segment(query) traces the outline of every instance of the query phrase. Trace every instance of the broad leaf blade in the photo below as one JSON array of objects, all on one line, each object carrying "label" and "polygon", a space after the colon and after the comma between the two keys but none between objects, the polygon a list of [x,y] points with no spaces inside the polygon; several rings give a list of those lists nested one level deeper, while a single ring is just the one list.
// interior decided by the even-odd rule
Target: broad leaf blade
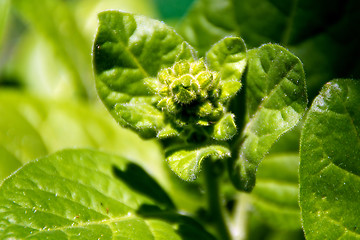
[{"label": "broad leaf blade", "polygon": [[274,154],[266,157],[259,166],[257,174],[257,183],[249,197],[254,207],[254,213],[268,225],[275,229],[292,230],[301,229],[300,218],[300,211],[298,203],[298,174],[299,158],[298,154],[282,154]]},{"label": "broad leaf blade", "polygon": [[152,200],[134,191],[126,183],[116,178],[113,173],[113,167],[124,170],[129,162],[122,158],[88,150],[67,150],[28,164],[3,183],[0,190],[0,238],[59,239],[112,239],[116,238],[129,239],[182,239],[181,234],[169,223],[159,220],[141,218],[136,211],[143,205],[155,204]]},{"label": "broad leaf blade", "polygon": [[238,159],[232,159],[230,166],[230,173],[233,183],[238,189],[246,191],[251,191],[255,184],[255,178],[257,166],[268,151],[275,142],[281,135],[295,126],[304,114],[306,108],[307,102],[304,71],[300,60],[285,49],[277,45],[269,44],[248,52],[248,72],[246,78],[246,82],[247,86],[246,90],[247,112],[250,119],[244,130],[243,135],[244,140],[239,153]]},{"label": "broad leaf blade", "polygon": [[[120,116],[123,114],[116,109],[116,104],[121,104],[125,108],[131,99],[140,104],[136,107],[141,111],[145,111],[149,108],[156,110],[153,106],[156,102],[149,90],[144,82],[145,78],[152,77],[156,77],[158,71],[166,67],[170,67],[177,61],[184,59],[193,60],[193,51],[189,45],[172,29],[163,23],[145,17],[117,11],[106,11],[99,14],[99,26],[94,45],[94,67],[98,92],[100,97],[115,119],[123,126],[128,127],[138,132],[141,136],[146,138],[155,137],[157,133],[166,125],[160,116],[155,119],[143,119],[138,115],[140,118],[129,120]],[[132,112],[135,110],[130,107],[127,112]],[[159,111],[156,115],[160,115]]]},{"label": "broad leaf blade", "polygon": [[203,147],[196,149],[188,149],[184,148],[169,154],[166,159],[172,171],[182,179],[186,181],[191,181],[195,180],[200,172],[202,163],[206,158],[213,157],[217,159],[221,159],[225,158],[230,157],[230,150],[224,146],[216,145],[208,145],[210,146]]},{"label": "broad leaf blade", "polygon": [[325,85],[320,94],[314,101],[307,115],[301,138],[300,189],[300,204],[302,211],[303,225],[307,239],[360,239],[359,219],[360,211],[359,205],[360,193],[360,166],[359,162],[360,150],[360,85],[358,81],[352,80],[335,80]]}]

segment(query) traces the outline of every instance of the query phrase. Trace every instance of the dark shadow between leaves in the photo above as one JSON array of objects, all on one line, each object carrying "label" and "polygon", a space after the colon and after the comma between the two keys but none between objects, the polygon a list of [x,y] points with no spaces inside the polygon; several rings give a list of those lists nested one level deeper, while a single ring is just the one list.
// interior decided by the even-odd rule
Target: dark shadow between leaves
[{"label": "dark shadow between leaves", "polygon": [[165,209],[175,209],[175,205],[167,194],[163,189],[149,174],[136,164],[129,163],[124,171],[113,165],[113,172],[115,176],[125,183],[131,188],[135,191],[140,193],[152,199],[159,204],[165,207]]},{"label": "dark shadow between leaves", "polygon": [[181,239],[188,240],[196,240],[200,239],[205,240],[215,240],[216,238],[206,231],[206,229],[198,222],[194,219],[188,216],[182,215],[172,210],[162,210],[157,206],[144,204],[138,209],[137,214],[145,218],[157,219],[164,220],[169,223],[177,225],[175,227],[177,234],[181,235]]}]

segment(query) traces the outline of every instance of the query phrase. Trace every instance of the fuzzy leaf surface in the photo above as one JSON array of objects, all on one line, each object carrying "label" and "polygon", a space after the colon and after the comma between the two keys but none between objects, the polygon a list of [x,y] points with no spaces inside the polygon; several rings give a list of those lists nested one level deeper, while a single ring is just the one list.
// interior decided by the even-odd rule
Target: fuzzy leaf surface
[{"label": "fuzzy leaf surface", "polygon": [[222,159],[230,156],[230,150],[224,146],[216,145],[209,145],[211,146],[201,147],[197,149],[182,149],[169,154],[166,159],[172,171],[182,179],[186,181],[192,181],[196,179],[201,170],[201,165],[204,160],[210,157],[213,157],[217,159]]},{"label": "fuzzy leaf surface", "polygon": [[[171,28],[159,21],[153,20],[145,17],[118,11],[106,11],[99,14],[99,26],[93,49],[94,59],[94,66],[97,90],[100,97],[115,119],[123,126],[128,127],[135,131],[145,138],[155,137],[158,132],[163,129],[166,125],[161,116],[161,112],[154,107],[158,100],[150,91],[144,82],[145,78],[155,77],[161,69],[172,66],[176,62],[182,59],[193,60],[193,51],[189,45]],[[152,117],[146,115],[143,117],[135,111],[144,112],[150,110]],[[133,104],[129,104],[130,100],[137,103],[135,110]]]},{"label": "fuzzy leaf surface", "polygon": [[360,165],[359,161],[360,151],[360,81],[340,79],[327,83],[312,104],[305,122],[301,137],[300,189],[300,204],[302,212],[303,225],[307,239],[360,239],[359,219],[360,211],[359,205],[360,193]]},{"label": "fuzzy leaf surface", "polygon": [[[150,195],[145,196],[122,178],[118,178],[114,172],[114,166],[119,171],[127,172],[129,163],[126,159],[88,150],[65,150],[26,165],[4,182],[0,189],[0,238],[58,239],[184,239],[177,228],[165,221],[155,218],[142,218],[137,211],[145,205],[149,206],[155,203]],[[197,231],[193,227],[194,234],[198,234],[206,239],[208,235]],[[127,177],[140,177],[135,175]],[[157,194],[155,190],[152,194]]]},{"label": "fuzzy leaf surface", "polygon": [[246,66],[246,47],[244,42],[241,38],[237,37],[226,37],[214,45],[212,47],[206,54],[206,59],[211,69],[220,73],[221,79],[223,81],[229,81],[231,80],[236,81],[240,81],[243,73]]},{"label": "fuzzy leaf surface", "polygon": [[231,178],[235,186],[240,190],[247,191],[251,191],[255,184],[255,179],[257,167],[265,155],[280,136],[295,126],[304,114],[307,103],[307,99],[305,81],[305,76],[302,64],[298,58],[282,47],[272,44],[268,44],[256,49],[248,51],[248,70],[246,78],[246,98],[248,119],[250,119],[243,132],[243,142],[239,151],[238,159],[232,158],[229,167]]}]

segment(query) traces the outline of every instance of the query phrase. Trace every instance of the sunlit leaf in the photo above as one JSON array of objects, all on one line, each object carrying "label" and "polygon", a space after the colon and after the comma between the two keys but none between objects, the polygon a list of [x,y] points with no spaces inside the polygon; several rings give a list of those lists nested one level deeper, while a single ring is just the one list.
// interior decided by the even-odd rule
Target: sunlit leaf
[{"label": "sunlit leaf", "polygon": [[360,166],[359,162],[360,150],[360,85],[358,80],[334,80],[324,86],[321,92],[315,99],[309,111],[302,131],[300,153],[301,158],[300,169],[300,204],[302,211],[303,225],[307,239],[360,239],[359,217],[360,213],[359,203],[360,195]]},{"label": "sunlit leaf", "polygon": [[[193,59],[193,51],[188,44],[184,42],[180,36],[176,34],[174,30],[159,21],[153,20],[145,17],[118,11],[106,11],[99,14],[99,26],[94,45],[94,63],[97,87],[98,91],[100,97],[115,119],[123,126],[131,128],[145,138],[155,137],[160,130],[166,126],[160,114],[156,113],[156,117],[149,118],[148,115],[137,114],[133,111],[146,112],[151,108],[154,114],[157,110],[149,105],[155,105],[157,101],[152,96],[153,94],[144,82],[147,77],[156,77],[158,72],[163,68],[172,66],[174,63],[182,59]],[[130,100],[136,103],[136,111],[133,104],[128,104]],[[117,103],[122,107],[117,109]],[[123,117],[124,112],[128,117]]]},{"label": "sunlit leaf", "polygon": [[[188,230],[202,239],[213,239],[210,235],[192,221],[182,218],[182,222],[177,225],[177,219],[173,220],[174,224],[161,220],[161,215],[148,218],[144,217],[145,213],[144,207],[153,205],[156,209],[152,196],[157,194],[156,189],[145,196],[139,189],[130,184],[137,181],[129,181],[114,175],[114,166],[120,171],[127,172],[129,163],[126,159],[88,150],[67,150],[49,156],[26,165],[3,183],[0,189],[0,239],[8,238],[51,239],[112,239],[116,238],[131,239],[188,239],[189,232],[182,232],[182,228],[189,224]],[[127,175],[126,179],[140,177],[135,175]]]}]

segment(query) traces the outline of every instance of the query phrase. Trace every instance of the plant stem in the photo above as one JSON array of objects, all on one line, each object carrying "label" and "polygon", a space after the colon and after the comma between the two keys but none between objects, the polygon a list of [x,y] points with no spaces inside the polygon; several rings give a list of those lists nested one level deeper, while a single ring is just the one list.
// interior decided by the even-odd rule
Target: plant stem
[{"label": "plant stem", "polygon": [[248,202],[248,198],[246,194],[247,193],[239,193],[237,197],[237,200],[235,204],[234,212],[232,218],[233,218],[231,224],[230,228],[232,237],[233,237],[233,240],[244,240],[246,236],[247,220],[248,213],[247,215]]},{"label": "plant stem", "polygon": [[214,226],[217,232],[219,239],[224,240],[232,240],[225,220],[224,211],[221,202],[220,198],[219,183],[219,173],[215,170],[217,170],[216,165],[212,159],[207,159],[202,166],[204,167],[205,183],[208,206],[208,211],[211,222]]}]

